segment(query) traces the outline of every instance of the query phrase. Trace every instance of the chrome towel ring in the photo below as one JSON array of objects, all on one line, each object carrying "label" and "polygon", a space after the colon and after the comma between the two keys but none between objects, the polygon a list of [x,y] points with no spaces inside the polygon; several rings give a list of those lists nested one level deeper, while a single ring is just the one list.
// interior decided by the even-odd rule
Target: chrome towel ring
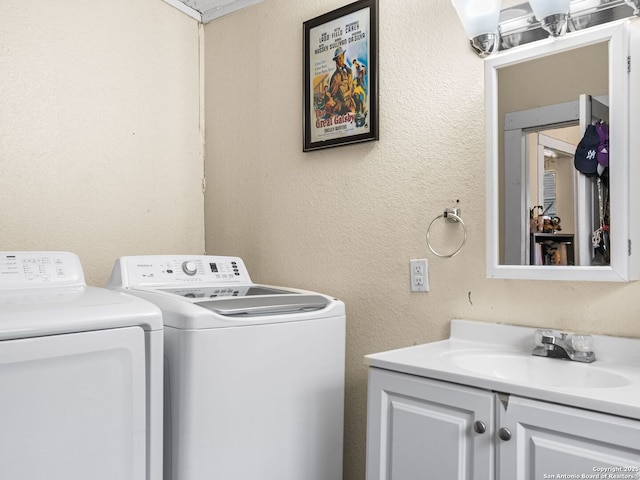
[{"label": "chrome towel ring", "polygon": [[[434,255],[444,258],[451,258],[461,251],[465,244],[467,239],[467,230],[465,224],[460,216],[460,208],[446,208],[443,213],[432,220],[427,230],[426,237],[427,246]],[[441,218],[444,218],[446,222],[460,224],[463,229],[463,238],[462,242],[454,252],[450,254],[442,254],[436,251],[432,246],[430,237],[431,229],[435,222]]]}]

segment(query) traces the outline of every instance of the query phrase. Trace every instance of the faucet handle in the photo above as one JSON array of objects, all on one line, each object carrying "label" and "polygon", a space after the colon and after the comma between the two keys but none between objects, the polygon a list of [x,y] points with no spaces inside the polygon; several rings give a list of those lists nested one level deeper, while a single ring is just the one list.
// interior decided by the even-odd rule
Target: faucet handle
[{"label": "faucet handle", "polygon": [[552,330],[548,329],[539,329],[535,331],[534,339],[537,346],[544,346],[543,340],[542,342],[543,337],[550,337],[554,336],[554,332]]},{"label": "faucet handle", "polygon": [[573,335],[571,338],[571,344],[573,348],[576,352],[593,352],[593,338],[588,335]]}]

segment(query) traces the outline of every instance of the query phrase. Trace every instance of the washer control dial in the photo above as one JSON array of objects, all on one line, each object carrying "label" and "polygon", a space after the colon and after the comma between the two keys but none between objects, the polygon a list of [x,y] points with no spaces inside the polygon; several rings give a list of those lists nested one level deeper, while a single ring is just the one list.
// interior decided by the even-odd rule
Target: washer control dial
[{"label": "washer control dial", "polygon": [[195,262],[191,261],[186,261],[182,263],[182,269],[184,273],[190,276],[194,276],[197,272],[197,267]]}]

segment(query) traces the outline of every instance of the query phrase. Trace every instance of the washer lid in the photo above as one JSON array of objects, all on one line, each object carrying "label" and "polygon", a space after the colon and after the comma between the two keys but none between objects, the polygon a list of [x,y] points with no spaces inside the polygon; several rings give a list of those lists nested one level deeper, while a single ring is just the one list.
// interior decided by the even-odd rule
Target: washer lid
[{"label": "washer lid", "polygon": [[283,315],[321,310],[329,304],[329,300],[325,297],[320,295],[275,295],[277,296],[251,297],[238,298],[234,297],[198,302],[199,306],[203,307],[223,316],[242,316]]},{"label": "washer lid", "polygon": [[285,290],[284,288],[259,285],[254,284],[252,285],[242,285],[238,286],[232,285],[200,286],[186,287],[157,288],[158,291],[175,295],[188,299],[202,300],[223,298],[226,297],[243,297],[273,295],[289,295],[301,293],[299,291],[291,290]]}]

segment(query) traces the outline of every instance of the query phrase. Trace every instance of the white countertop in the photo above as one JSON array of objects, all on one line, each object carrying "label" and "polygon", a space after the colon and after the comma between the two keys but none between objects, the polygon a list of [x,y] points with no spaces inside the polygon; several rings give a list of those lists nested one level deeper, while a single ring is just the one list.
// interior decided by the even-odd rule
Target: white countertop
[{"label": "white countertop", "polygon": [[[428,378],[435,379],[587,409],[636,419],[640,419],[640,339],[623,338],[595,335],[593,341],[596,361],[589,364],[565,360],[532,356],[531,352],[535,346],[534,338],[535,328],[461,320],[452,320],[450,338],[446,340],[368,355],[364,358],[369,366]],[[484,360],[496,362],[497,368],[484,367]],[[509,375],[504,375],[501,361]],[[474,365],[473,359],[480,360]]]}]

